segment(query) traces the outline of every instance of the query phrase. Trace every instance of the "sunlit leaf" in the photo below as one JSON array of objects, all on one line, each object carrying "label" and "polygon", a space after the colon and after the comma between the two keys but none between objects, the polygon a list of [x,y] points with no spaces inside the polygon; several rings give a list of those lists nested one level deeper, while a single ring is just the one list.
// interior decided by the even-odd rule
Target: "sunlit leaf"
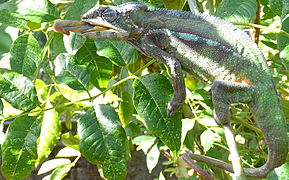
[{"label": "sunlit leaf", "polygon": [[42,164],[38,172],[38,175],[43,174],[52,170],[64,164],[69,164],[72,162],[68,159],[62,158],[57,158],[59,159],[54,159],[46,161]]},{"label": "sunlit leaf", "polygon": [[138,146],[137,149],[137,150],[141,150],[146,154],[147,154],[149,150],[152,146],[154,143],[155,145],[156,137],[151,136],[147,135],[141,135],[136,137],[135,137],[132,142],[134,144]]},{"label": "sunlit leaf", "polygon": [[192,129],[194,127],[195,121],[194,119],[184,118],[186,119],[182,119],[182,135],[181,142],[183,143],[186,137],[188,131]]},{"label": "sunlit leaf", "polygon": [[51,174],[49,179],[52,180],[60,180],[64,178],[68,173],[70,170],[74,165],[75,164],[64,164],[59,166],[58,166]]},{"label": "sunlit leaf", "polygon": [[35,81],[34,82],[37,93],[37,94],[39,101],[43,103],[47,98],[49,89],[48,88],[47,84],[45,84],[45,82],[39,79],[35,79]]},{"label": "sunlit leaf", "polygon": [[200,137],[202,146],[203,146],[205,152],[206,152],[211,148],[213,147],[213,143],[219,138],[221,138],[218,135],[211,130],[209,129],[206,130],[202,133]]},{"label": "sunlit leaf", "polygon": [[68,147],[72,148],[78,151],[79,150],[79,146],[78,148],[80,142],[79,138],[78,138],[74,136],[69,132],[63,134],[62,135],[61,139],[63,144]]},{"label": "sunlit leaf", "polygon": [[160,154],[160,151],[159,151],[156,143],[149,151],[146,156],[146,161],[149,172],[150,173],[151,173],[153,169],[154,169],[158,162]]},{"label": "sunlit leaf", "polygon": [[[132,80],[128,80],[120,86],[120,97],[122,100],[119,105],[119,110],[118,112],[121,123],[125,126],[126,126],[130,123],[134,110],[133,102],[132,97],[133,90],[132,87]],[[128,72],[123,68],[121,72],[121,79],[125,79],[124,78],[129,76]]]},{"label": "sunlit leaf", "polygon": [[[45,111],[42,118],[41,128],[41,132],[38,145],[38,157],[37,164],[41,163],[44,159],[46,159],[56,145],[60,137],[61,131],[61,123],[60,118],[58,114],[55,109],[50,109],[52,110]],[[46,109],[51,108],[52,108],[52,106],[48,100],[45,107]]]},{"label": "sunlit leaf", "polygon": [[57,153],[56,157],[66,157],[79,156],[81,155],[80,152],[70,147],[66,147],[62,149]]},{"label": "sunlit leaf", "polygon": [[165,6],[165,8],[171,9],[182,10],[182,9],[184,6],[187,0],[163,0],[163,2]]}]

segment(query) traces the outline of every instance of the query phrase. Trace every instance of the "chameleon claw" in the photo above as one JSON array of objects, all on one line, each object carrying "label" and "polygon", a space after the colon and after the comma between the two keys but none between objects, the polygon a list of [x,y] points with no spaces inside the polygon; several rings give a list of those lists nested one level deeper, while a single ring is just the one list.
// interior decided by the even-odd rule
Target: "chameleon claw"
[{"label": "chameleon claw", "polygon": [[167,115],[171,117],[172,116],[173,116],[176,111],[181,107],[182,103],[179,102],[173,99],[168,103],[167,111]]}]

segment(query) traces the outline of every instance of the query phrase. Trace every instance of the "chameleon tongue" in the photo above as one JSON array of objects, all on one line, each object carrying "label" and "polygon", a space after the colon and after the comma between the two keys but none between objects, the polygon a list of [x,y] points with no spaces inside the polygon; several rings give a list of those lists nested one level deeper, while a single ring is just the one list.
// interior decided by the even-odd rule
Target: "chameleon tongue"
[{"label": "chameleon tongue", "polygon": [[83,33],[91,29],[94,29],[98,27],[99,26],[93,26],[87,23],[81,21],[65,20],[56,20],[53,26],[54,31],[57,32],[68,35],[71,34],[68,32],[78,32]]}]

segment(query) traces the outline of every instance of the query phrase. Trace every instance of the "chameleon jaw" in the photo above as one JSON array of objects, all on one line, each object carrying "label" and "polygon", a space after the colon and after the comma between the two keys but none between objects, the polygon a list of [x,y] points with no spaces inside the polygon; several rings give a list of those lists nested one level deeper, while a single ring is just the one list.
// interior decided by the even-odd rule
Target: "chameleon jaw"
[{"label": "chameleon jaw", "polygon": [[95,19],[84,19],[80,22],[83,22],[91,25],[95,27],[92,28],[87,30],[86,32],[105,31],[110,31],[119,32],[123,31],[121,29],[114,26],[109,23],[108,24],[105,20],[104,22],[101,18],[97,18]]},{"label": "chameleon jaw", "polygon": [[107,23],[92,19],[85,19],[81,21],[65,20],[56,20],[53,26],[54,31],[64,34],[69,35],[71,31],[72,32],[78,32],[83,33],[92,32],[105,31],[116,32],[120,32],[124,31],[118,28]]}]

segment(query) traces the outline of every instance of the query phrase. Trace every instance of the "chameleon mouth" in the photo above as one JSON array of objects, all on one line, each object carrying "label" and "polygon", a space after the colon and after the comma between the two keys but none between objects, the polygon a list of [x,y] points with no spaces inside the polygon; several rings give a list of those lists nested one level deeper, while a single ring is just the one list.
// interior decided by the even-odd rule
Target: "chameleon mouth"
[{"label": "chameleon mouth", "polygon": [[81,21],[65,20],[58,20],[54,22],[53,28],[55,32],[57,32],[68,35],[71,33],[69,32],[76,32],[85,33],[89,32],[106,31],[119,32],[120,30],[116,27],[111,25],[104,22],[96,22],[96,20],[90,19],[85,19]]}]

